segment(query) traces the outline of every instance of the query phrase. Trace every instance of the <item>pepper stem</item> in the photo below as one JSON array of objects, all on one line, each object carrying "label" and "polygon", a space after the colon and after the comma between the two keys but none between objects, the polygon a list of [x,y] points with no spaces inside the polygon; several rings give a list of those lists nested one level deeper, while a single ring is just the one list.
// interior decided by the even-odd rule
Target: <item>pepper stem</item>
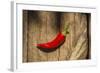
[{"label": "pepper stem", "polygon": [[69,34],[68,28],[69,30],[69,24],[67,22],[64,26],[64,29],[62,33],[65,37],[67,34]]}]

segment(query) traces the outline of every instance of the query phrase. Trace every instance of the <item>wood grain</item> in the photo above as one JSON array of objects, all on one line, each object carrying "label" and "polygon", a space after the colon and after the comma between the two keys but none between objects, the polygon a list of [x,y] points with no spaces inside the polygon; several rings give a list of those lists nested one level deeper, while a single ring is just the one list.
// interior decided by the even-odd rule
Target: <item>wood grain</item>
[{"label": "wood grain", "polygon": [[[59,55],[59,60],[68,60],[71,54],[71,50],[72,50],[71,48],[73,43],[72,41],[75,41],[73,39],[74,38],[74,35],[75,33],[74,33],[73,21],[74,21],[74,13],[62,13],[62,16],[61,16],[61,24],[60,24],[60,28],[62,32],[64,29],[65,26],[69,25],[69,28],[68,31],[69,31],[69,34],[67,34],[67,36],[66,36],[66,40],[63,45],[60,47],[60,53],[59,53],[60,55]],[[72,42],[72,43],[71,42]]]},{"label": "wood grain", "polygon": [[[27,13],[25,12],[23,12],[23,28],[24,26],[23,32],[24,30],[23,35],[24,39],[23,40],[24,43],[23,48],[23,62],[31,62],[48,61],[58,61],[69,60],[73,60],[88,59],[90,55],[90,46],[89,48],[90,42],[90,35],[91,35],[89,31],[90,29],[90,15],[85,13],[81,13],[67,12],[62,12],[38,11],[27,11]],[[61,32],[63,31],[65,26],[66,26],[69,25],[68,32],[69,30],[69,34],[67,34],[66,39],[66,41],[59,47],[55,50],[51,52],[47,52],[40,49],[36,47],[36,44],[40,43],[44,43],[52,40],[56,37],[57,33]]]},{"label": "wood grain", "polygon": [[[48,13],[44,11],[45,12],[41,11],[39,12],[38,13],[40,20],[40,37],[39,35],[40,38],[38,43],[43,43],[47,42],[47,15]],[[42,61],[47,61],[47,53],[38,49],[39,55],[39,60]]]},{"label": "wood grain", "polygon": [[[47,42],[52,40],[55,39],[56,36],[59,30],[59,24],[57,24],[56,12],[48,12],[47,19]],[[59,50],[58,49],[54,51],[48,53],[48,61],[57,61],[59,56]]]},{"label": "wood grain", "polygon": [[29,11],[25,10],[23,12],[23,62],[27,62],[27,31],[28,19],[28,12]]},{"label": "wood grain", "polygon": [[33,11],[29,11],[28,14],[28,43],[27,41],[28,45],[28,62],[40,61],[39,60],[38,54],[39,56],[38,52],[38,48],[37,50],[35,43],[36,45],[38,39],[39,38],[38,33],[39,30],[37,28],[38,24],[39,24],[37,20],[34,18],[37,18],[37,16],[33,15],[37,13]]},{"label": "wood grain", "polygon": [[[87,40],[88,42],[87,37],[87,22],[86,15],[85,14],[81,14],[75,13],[75,38],[73,39],[75,39],[74,43],[75,41],[75,46],[73,46],[73,50],[71,56],[70,55],[70,60],[75,59],[75,60],[78,59],[86,59],[86,56],[85,57],[80,55],[88,55],[87,54],[88,49]],[[85,53],[82,52],[86,51],[85,52]],[[79,22],[79,20],[80,20],[80,21]],[[77,26],[76,27],[76,25],[77,25]],[[85,45],[84,46],[84,44],[85,44]]]}]

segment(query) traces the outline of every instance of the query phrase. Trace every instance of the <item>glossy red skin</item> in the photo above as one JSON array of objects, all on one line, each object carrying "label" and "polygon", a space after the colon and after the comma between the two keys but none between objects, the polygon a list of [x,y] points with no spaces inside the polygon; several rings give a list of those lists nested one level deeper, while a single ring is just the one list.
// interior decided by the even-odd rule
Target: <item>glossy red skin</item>
[{"label": "glossy red skin", "polygon": [[53,40],[47,43],[37,44],[37,48],[38,47],[46,49],[52,49],[57,47],[63,43],[65,39],[65,37],[62,33],[58,33],[57,37]]}]

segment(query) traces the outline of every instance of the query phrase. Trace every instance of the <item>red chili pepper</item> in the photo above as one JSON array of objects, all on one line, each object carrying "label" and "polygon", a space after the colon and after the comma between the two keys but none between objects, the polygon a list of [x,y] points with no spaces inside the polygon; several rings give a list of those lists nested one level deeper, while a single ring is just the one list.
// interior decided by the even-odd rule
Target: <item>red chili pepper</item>
[{"label": "red chili pepper", "polygon": [[62,33],[60,31],[58,34],[55,39],[51,41],[46,43],[38,44],[37,45],[38,48],[48,49],[52,49],[56,48],[62,44],[64,43],[66,36],[67,33],[70,33],[67,31],[68,27],[67,25],[67,29],[66,27]]}]

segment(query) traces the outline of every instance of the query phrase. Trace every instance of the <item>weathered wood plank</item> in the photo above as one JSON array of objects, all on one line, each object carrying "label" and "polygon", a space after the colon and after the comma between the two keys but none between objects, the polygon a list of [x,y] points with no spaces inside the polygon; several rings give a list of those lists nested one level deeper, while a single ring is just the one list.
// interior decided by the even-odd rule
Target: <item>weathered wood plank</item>
[{"label": "weathered wood plank", "polygon": [[69,25],[68,32],[69,30],[69,34],[67,34],[66,39],[66,40],[62,46],[60,47],[60,51],[59,60],[68,60],[70,56],[71,52],[71,50],[73,43],[71,43],[75,40],[73,39],[74,37],[74,33],[75,35],[74,30],[74,25],[73,27],[74,23],[73,25],[74,19],[74,13],[62,13],[61,20],[61,26],[60,24],[61,28],[60,26],[61,30],[62,31],[63,31],[65,26]]},{"label": "weathered wood plank", "polygon": [[37,19],[36,12],[32,11],[29,11],[28,14],[28,62],[30,62],[39,61],[38,52],[38,50],[35,44],[37,44],[37,43],[38,37],[39,39],[38,32],[40,30],[37,29],[38,21],[35,19]]},{"label": "weathered wood plank", "polygon": [[91,59],[91,14],[87,14],[87,27],[88,33],[87,31],[88,39],[88,52],[87,59]]},{"label": "weathered wood plank", "polygon": [[[59,24],[57,24],[57,17],[56,12],[46,12],[48,13],[47,18],[47,42],[52,40],[55,39],[55,38],[59,31]],[[59,50],[57,49],[53,51],[48,53],[48,61],[57,61],[59,56]],[[59,22],[59,21],[58,20],[58,22]]]},{"label": "weathered wood plank", "polygon": [[[25,13],[23,14],[27,14],[25,15],[24,16],[23,23],[24,27],[23,32],[24,37],[23,40],[24,44],[23,45],[23,62],[29,61],[28,62],[46,61],[52,61],[71,60],[86,59],[89,52],[90,51],[89,42],[88,31],[90,36],[90,32],[88,30],[90,26],[86,26],[89,25],[91,25],[90,24],[87,19],[87,14],[83,13],[79,13],[65,12],[58,12],[42,11],[28,11],[28,13]],[[69,33],[66,37],[66,40],[63,45],[62,45],[58,48],[55,50],[51,52],[45,52],[36,47],[36,44],[39,43],[44,43],[53,40],[56,36],[59,31],[63,31],[66,25],[69,25],[69,30],[68,28]],[[28,16],[26,15],[28,14]]]},{"label": "weathered wood plank", "polygon": [[22,50],[23,54],[23,62],[27,62],[27,30],[28,18],[27,12],[29,12],[27,10],[23,10],[23,52]]},{"label": "weathered wood plank", "polygon": [[[45,11],[39,11],[38,13],[40,21],[39,20],[40,24],[40,34],[39,38],[38,43],[43,43],[47,42],[47,17],[48,13]],[[47,53],[38,49],[39,56],[39,60],[42,61],[47,61]]]},{"label": "weathered wood plank", "polygon": [[[87,35],[87,21],[86,14],[82,14],[81,12],[81,14],[77,13],[75,13],[75,27],[76,31],[75,29],[75,35],[76,37],[74,43],[75,41],[75,46],[74,44],[73,49],[70,59],[71,60],[76,59],[74,60],[81,59],[86,59],[87,55],[86,57],[88,49],[87,40],[88,42],[87,38],[88,40]],[[80,19],[80,17],[81,17],[81,18]],[[84,44],[85,44],[85,45],[84,46]],[[86,53],[83,53],[84,52]],[[83,55],[83,56],[82,57],[82,55]]]}]

